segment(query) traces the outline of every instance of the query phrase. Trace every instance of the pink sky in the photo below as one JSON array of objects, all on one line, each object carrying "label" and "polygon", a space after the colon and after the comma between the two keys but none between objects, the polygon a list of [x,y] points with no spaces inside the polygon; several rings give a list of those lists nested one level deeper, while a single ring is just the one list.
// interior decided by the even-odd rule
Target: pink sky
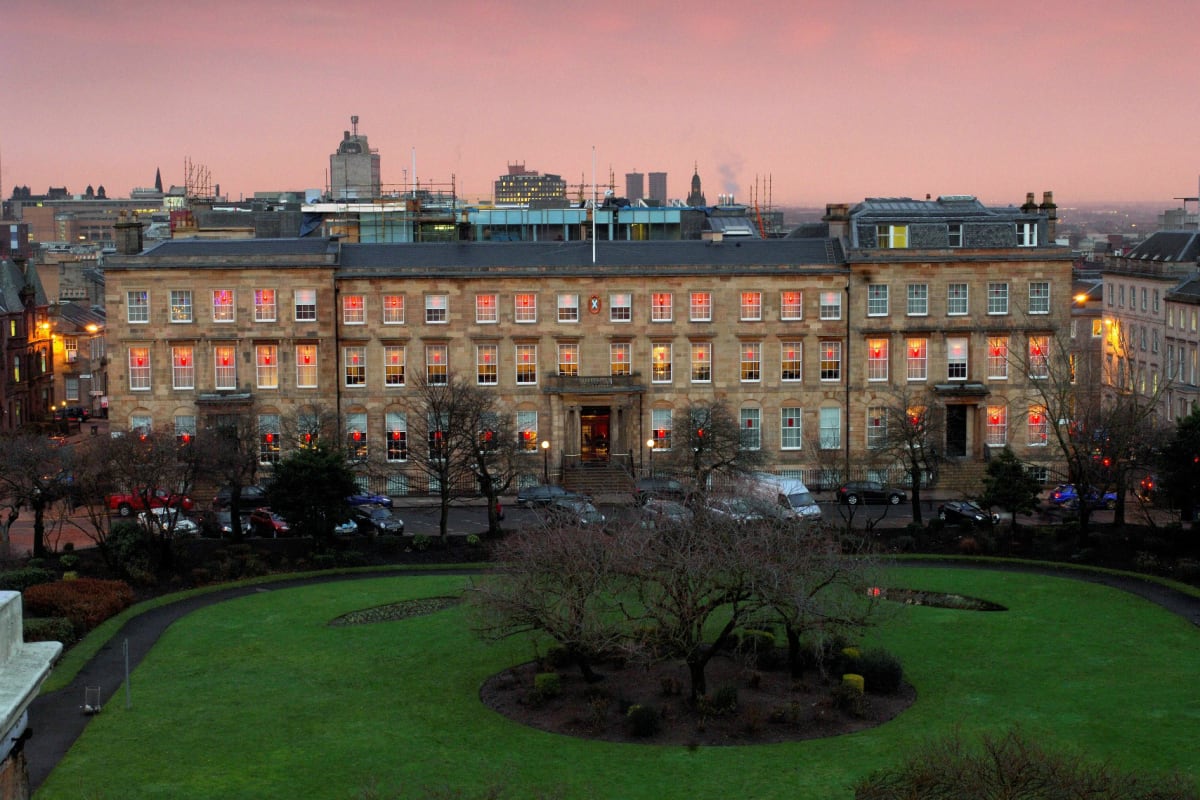
[{"label": "pink sky", "polygon": [[770,177],[775,205],[820,205],[875,196],[974,194],[991,203],[1021,203],[1027,191],[1053,190],[1060,205],[1094,201],[1157,201],[1170,208],[1176,195],[1195,195],[1200,165],[1200,68],[1195,55],[1200,8],[1194,0],[1063,0],[1049,4],[910,0],[714,2],[527,0],[374,0],[169,3],[132,0],[45,0],[9,5],[0,20],[5,115],[0,134],[4,197],[20,184],[40,193],[53,184],[81,194],[89,183],[123,197],[135,186],[150,186],[159,167],[166,185],[183,183],[185,158],[204,166],[231,199],[266,190],[323,188],[330,158],[353,114],[381,158],[385,185],[410,180],[413,152],[421,182],[456,182],[462,197],[490,197],[493,182],[509,162],[591,183],[593,146],[602,183],[612,168],[621,194],[626,171],[666,171],[670,196],[685,196],[695,162],[710,203],[724,191],[748,202],[756,179]]}]

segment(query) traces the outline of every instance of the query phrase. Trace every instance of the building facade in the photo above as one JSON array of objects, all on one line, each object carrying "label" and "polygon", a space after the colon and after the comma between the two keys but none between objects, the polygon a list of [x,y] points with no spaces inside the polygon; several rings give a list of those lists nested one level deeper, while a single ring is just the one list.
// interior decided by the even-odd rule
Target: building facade
[{"label": "building facade", "polygon": [[958,205],[950,211],[966,228],[959,243],[936,205],[908,209],[910,222],[897,222],[897,209],[872,202],[830,208],[827,237],[733,242],[605,242],[364,245],[325,239],[166,242],[143,253],[111,259],[106,270],[112,427],[194,432],[205,409],[253,397],[263,432],[263,462],[277,458],[282,423],[317,407],[335,410],[344,434],[379,455],[390,470],[381,489],[396,494],[421,490],[407,466],[407,431],[417,407],[413,375],[436,381],[457,373],[495,391],[529,451],[529,481],[541,477],[543,439],[557,468],[599,459],[637,471],[653,452],[670,448],[688,402],[724,401],[738,418],[748,446],[763,450],[771,469],[796,475],[825,468],[886,474],[892,467],[872,452],[879,436],[877,410],[901,391],[921,391],[954,410],[942,441],[943,480],[976,479],[990,446],[1009,443],[1030,460],[1046,460],[1041,424],[1031,420],[1024,375],[998,368],[995,351],[1030,347],[1069,324],[1069,291],[1070,257],[1058,248],[1018,244],[1021,214]]},{"label": "building facade", "polygon": [[494,202],[499,205],[512,204],[522,205],[550,203],[558,205],[566,205],[566,181],[559,175],[547,173],[543,174],[533,170],[526,170],[524,163],[508,164],[508,173],[497,178],[494,184]]},{"label": "building facade", "polygon": [[380,154],[369,147],[368,136],[359,134],[357,129],[358,117],[352,116],[352,131],[345,131],[336,151],[330,157],[330,196],[335,200],[370,200],[380,197],[382,192]]}]

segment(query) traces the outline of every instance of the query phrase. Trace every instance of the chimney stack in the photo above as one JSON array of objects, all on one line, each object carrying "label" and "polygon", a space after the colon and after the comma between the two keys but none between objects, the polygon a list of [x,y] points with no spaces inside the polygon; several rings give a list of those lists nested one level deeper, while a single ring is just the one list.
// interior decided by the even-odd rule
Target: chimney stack
[{"label": "chimney stack", "polygon": [[1039,211],[1045,215],[1047,220],[1046,239],[1048,244],[1052,244],[1056,238],[1057,216],[1057,207],[1053,199],[1053,191],[1044,191],[1042,203],[1039,207]]},{"label": "chimney stack", "polygon": [[127,215],[126,212],[121,212],[117,221],[114,226],[117,252],[122,255],[136,255],[141,253],[143,249],[143,224],[137,220],[136,214],[131,216]]}]

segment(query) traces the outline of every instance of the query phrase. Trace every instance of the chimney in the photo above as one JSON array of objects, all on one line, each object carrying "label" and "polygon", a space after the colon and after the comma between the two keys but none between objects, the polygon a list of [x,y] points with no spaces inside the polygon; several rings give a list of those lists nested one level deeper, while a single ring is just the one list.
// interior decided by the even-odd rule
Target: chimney
[{"label": "chimney", "polygon": [[1045,215],[1047,220],[1046,227],[1046,236],[1047,244],[1051,244],[1056,240],[1057,217],[1057,207],[1053,200],[1053,191],[1044,191],[1042,203],[1039,207],[1039,211]]},{"label": "chimney", "polygon": [[849,235],[849,204],[841,203],[842,204],[832,203],[826,205],[826,212],[821,221],[828,223],[829,237],[835,237],[845,241]]},{"label": "chimney", "polygon": [[1038,209],[1035,199],[1035,192],[1028,192],[1026,196],[1026,201],[1021,207],[1021,212],[1028,214],[1036,214]]},{"label": "chimney", "polygon": [[141,253],[143,249],[143,224],[137,220],[136,215],[130,216],[125,212],[121,212],[117,221],[114,225],[117,253],[123,255],[136,255]]}]

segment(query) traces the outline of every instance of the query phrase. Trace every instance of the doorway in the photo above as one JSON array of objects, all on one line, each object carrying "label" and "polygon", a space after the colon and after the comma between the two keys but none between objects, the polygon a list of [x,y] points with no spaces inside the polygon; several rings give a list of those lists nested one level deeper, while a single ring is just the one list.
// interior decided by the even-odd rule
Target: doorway
[{"label": "doorway", "polygon": [[967,405],[947,405],[946,412],[945,454],[949,457],[965,457],[967,449]]},{"label": "doorway", "polygon": [[610,429],[610,408],[606,406],[583,406],[580,413],[581,433],[580,451],[583,461],[607,461],[609,457],[609,450],[611,442]]}]

